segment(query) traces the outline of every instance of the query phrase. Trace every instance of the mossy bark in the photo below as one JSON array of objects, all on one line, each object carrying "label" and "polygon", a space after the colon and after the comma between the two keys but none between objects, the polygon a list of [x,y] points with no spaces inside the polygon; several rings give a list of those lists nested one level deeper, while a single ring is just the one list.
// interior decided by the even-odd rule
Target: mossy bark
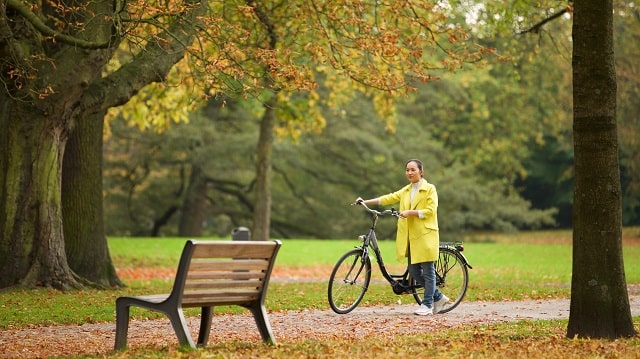
[{"label": "mossy bark", "polygon": [[60,190],[62,157],[66,140],[66,129],[64,124],[49,120],[45,117],[37,117],[22,106],[8,106],[7,117],[3,117],[3,128],[7,131],[2,134],[3,148],[9,156],[4,156],[1,167],[4,169],[0,202],[4,203],[0,209],[0,229],[2,236],[0,243],[0,264],[3,275],[0,279],[0,287],[20,286],[27,287],[50,287],[63,290],[81,287],[67,263],[63,233]]}]

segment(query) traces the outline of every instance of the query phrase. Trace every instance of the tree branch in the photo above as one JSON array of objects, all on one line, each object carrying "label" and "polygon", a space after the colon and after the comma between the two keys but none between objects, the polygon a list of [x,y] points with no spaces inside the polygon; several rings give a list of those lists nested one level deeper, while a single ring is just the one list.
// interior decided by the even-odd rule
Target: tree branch
[{"label": "tree branch", "polygon": [[89,49],[104,49],[109,48],[111,41],[107,41],[102,43],[98,43],[77,38],[69,35],[63,34],[49,27],[34,13],[30,10],[28,6],[19,0],[7,0],[7,7],[16,11],[31,23],[37,31],[38,30],[43,36],[48,36],[57,41],[67,44],[76,46],[80,48]]},{"label": "tree branch", "polygon": [[546,18],[534,25],[528,29],[522,31],[518,34],[534,33],[535,34],[539,33],[541,29],[545,24],[558,18],[568,12],[572,12],[572,7],[573,6],[569,5],[560,11]]},{"label": "tree branch", "polygon": [[171,26],[156,36],[154,40],[148,41],[145,47],[135,56],[133,60],[122,66],[116,71],[92,86],[89,91],[92,95],[84,97],[82,105],[83,109],[93,108],[97,106],[106,109],[124,104],[128,101],[144,87],[151,83],[164,81],[171,68],[184,57],[188,47],[192,42],[196,34],[199,23],[198,19],[206,12],[207,6],[205,1],[194,0],[186,13],[180,15]]}]

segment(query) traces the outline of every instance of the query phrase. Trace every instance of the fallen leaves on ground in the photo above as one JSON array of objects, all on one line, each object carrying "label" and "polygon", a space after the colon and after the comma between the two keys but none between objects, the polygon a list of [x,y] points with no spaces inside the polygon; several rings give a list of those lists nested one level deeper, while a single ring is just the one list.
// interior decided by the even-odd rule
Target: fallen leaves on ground
[{"label": "fallen leaves on ground", "polygon": [[[333,266],[324,266],[318,265],[316,266],[278,266],[274,267],[271,277],[269,277],[273,280],[326,280],[331,272]],[[176,272],[176,268],[166,267],[131,267],[127,268],[117,268],[117,276],[123,280],[138,280],[161,279],[174,279]]]}]

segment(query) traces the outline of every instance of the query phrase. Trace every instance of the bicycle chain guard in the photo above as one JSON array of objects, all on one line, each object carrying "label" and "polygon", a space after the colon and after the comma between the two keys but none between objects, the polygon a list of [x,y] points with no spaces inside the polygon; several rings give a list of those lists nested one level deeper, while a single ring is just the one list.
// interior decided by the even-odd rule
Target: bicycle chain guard
[{"label": "bicycle chain guard", "polygon": [[394,281],[392,285],[393,292],[398,295],[405,294],[412,294],[411,289],[409,285],[408,280],[404,279],[402,279],[398,281]]}]

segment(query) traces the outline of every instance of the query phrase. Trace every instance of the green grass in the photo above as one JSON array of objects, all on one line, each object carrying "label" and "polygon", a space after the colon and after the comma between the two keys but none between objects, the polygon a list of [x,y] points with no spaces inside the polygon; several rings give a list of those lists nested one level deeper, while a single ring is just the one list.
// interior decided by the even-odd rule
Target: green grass
[{"label": "green grass", "polygon": [[[571,246],[566,242],[567,232],[552,232],[554,238],[551,242],[561,244],[540,244],[540,238],[549,238],[549,232],[534,232],[526,234],[510,235],[483,234],[472,238],[466,238],[464,253],[473,267],[470,271],[470,286],[465,300],[498,300],[558,298],[568,298],[570,294],[571,266]],[[0,329],[56,324],[73,324],[110,321],[114,321],[114,303],[117,296],[169,292],[172,280],[133,280],[126,282],[127,288],[107,290],[92,290],[65,292],[50,290],[12,290],[0,292]],[[266,305],[271,310],[292,310],[308,308],[327,309],[326,284],[330,270],[341,254],[358,244],[357,240],[284,240],[276,262],[276,268],[288,268],[292,273],[306,266],[319,266],[326,270],[320,281],[304,282],[271,281]],[[163,267],[175,269],[185,238],[112,238],[108,241],[115,267]],[[413,301],[410,296],[396,296],[382,280],[381,274],[376,270],[373,277],[374,282],[361,305],[392,304],[400,300],[406,302]],[[626,279],[631,284],[640,284],[640,261],[633,260],[640,257],[640,245],[624,246]],[[399,271],[404,267],[394,259],[394,241],[381,241],[380,245],[388,268],[393,271]],[[134,308],[131,315],[140,318],[161,318],[159,314],[140,309]],[[224,307],[216,312],[238,312],[242,310],[234,307]],[[186,315],[195,314],[198,310],[190,310]]]},{"label": "green grass", "polygon": [[[546,296],[565,297],[570,296],[571,266],[572,250],[569,231],[539,231],[508,235],[500,234],[483,234],[465,238],[465,255],[473,267],[470,272],[469,300],[488,300],[536,298],[542,298]],[[276,262],[277,266],[303,267],[308,266],[333,266],[341,254],[357,245],[357,240],[284,240]],[[137,252],[144,252],[144,258],[150,258],[146,264],[164,266],[168,263],[177,263],[177,258],[184,243],[184,239],[170,239],[148,240],[115,238],[110,240],[111,251],[116,266],[126,266],[137,262],[142,255]],[[640,257],[640,246],[633,245],[623,247],[626,276],[628,283],[640,284],[640,261],[634,260]],[[405,266],[396,261],[394,251],[395,241],[379,241],[387,269],[398,272]],[[374,270],[374,278],[381,276]],[[542,240],[553,244],[540,244]],[[314,307],[318,302],[312,301]],[[386,285],[382,293],[386,293]],[[326,278],[330,277],[327,270]]]},{"label": "green grass", "polygon": [[[177,261],[186,239],[182,238],[110,238],[109,242],[110,252],[115,265],[128,266],[166,266]],[[283,245],[278,254],[277,263],[281,265],[301,266],[334,264],[342,253],[358,244],[357,240],[302,240],[288,239],[283,241]],[[382,241],[382,245],[386,248],[390,248],[395,243],[391,241]]]}]

